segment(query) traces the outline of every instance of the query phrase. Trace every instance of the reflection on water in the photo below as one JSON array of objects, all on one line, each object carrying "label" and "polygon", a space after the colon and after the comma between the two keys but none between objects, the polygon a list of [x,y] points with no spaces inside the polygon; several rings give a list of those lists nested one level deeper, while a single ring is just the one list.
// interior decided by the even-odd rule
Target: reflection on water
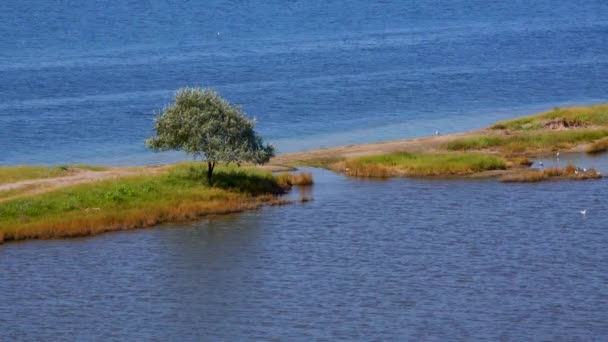
[{"label": "reflection on water", "polygon": [[[533,184],[504,184],[489,180],[447,181],[397,179],[385,181],[353,180],[321,170],[315,170],[314,201],[208,219],[190,224],[103,235],[95,238],[17,243],[0,246],[1,292],[4,296],[0,309],[0,340],[116,339],[127,340],[274,339],[367,339],[512,340],[599,339],[608,333],[607,301],[608,263],[605,193],[608,181],[552,182]],[[585,217],[578,213],[583,207],[589,210]]]}]

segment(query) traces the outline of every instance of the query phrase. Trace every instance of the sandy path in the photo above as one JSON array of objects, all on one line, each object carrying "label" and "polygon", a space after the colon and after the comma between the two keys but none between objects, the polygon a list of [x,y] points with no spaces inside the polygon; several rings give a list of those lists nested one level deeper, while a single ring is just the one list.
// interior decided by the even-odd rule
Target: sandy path
[{"label": "sandy path", "polygon": [[8,183],[0,185],[0,192],[16,190],[20,192],[16,195],[0,199],[0,202],[26,195],[50,191],[59,188],[79,184],[132,176],[157,174],[167,167],[161,166],[159,167],[125,168],[115,168],[105,171],[92,171],[79,169],[75,169],[74,174],[67,176],[53,178],[37,179],[21,181],[12,183]]}]

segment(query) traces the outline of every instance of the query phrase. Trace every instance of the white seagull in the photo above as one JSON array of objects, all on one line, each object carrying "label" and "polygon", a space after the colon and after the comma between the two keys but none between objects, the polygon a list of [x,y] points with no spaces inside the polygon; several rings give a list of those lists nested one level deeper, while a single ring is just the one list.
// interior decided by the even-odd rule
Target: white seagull
[{"label": "white seagull", "polygon": [[585,210],[581,210],[580,213],[580,214],[585,215],[586,215],[587,211],[587,209],[583,209]]}]

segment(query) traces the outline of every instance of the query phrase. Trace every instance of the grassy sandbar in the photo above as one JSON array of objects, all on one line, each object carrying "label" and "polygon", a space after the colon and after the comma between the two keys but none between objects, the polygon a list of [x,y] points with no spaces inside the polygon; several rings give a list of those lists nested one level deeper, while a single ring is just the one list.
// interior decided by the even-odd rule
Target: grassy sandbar
[{"label": "grassy sandbar", "polygon": [[410,153],[400,152],[394,153],[370,156],[351,159],[334,164],[333,168],[343,172],[348,175],[359,177],[375,177],[382,178],[396,176],[417,176],[421,177],[434,176],[459,176],[468,175],[485,171],[507,169],[507,161],[501,157],[474,153],[467,154],[461,153],[442,153],[438,154],[430,153]]},{"label": "grassy sandbar", "polygon": [[232,167],[217,167],[213,186],[206,183],[206,171],[204,165],[193,163],[185,163],[169,168],[163,174],[134,176],[70,186],[43,193],[12,200],[8,200],[0,203],[0,242],[36,238],[52,238],[90,235],[110,231],[152,226],[161,222],[192,219],[203,215],[229,213],[255,208],[267,202],[277,201],[276,195],[284,192],[284,188],[270,172]]}]

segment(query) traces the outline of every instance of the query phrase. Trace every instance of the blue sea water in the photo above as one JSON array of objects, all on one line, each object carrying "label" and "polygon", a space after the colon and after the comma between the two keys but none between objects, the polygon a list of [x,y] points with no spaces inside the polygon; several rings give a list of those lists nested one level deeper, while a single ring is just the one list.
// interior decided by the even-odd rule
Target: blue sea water
[{"label": "blue sea water", "polygon": [[482,127],[498,120],[558,106],[606,102],[608,95],[608,1],[584,1],[282,1],[76,1],[50,0],[32,1],[4,0],[0,8],[0,165],[24,163],[47,163],[152,164],[184,158],[180,153],[155,154],[145,149],[142,141],[151,135],[154,113],[170,102],[175,91],[182,86],[211,86],[259,120],[258,130],[282,152],[427,135],[437,130],[449,132]]},{"label": "blue sea water", "polygon": [[[397,179],[374,181],[347,178],[329,171],[314,169],[313,201],[137,231],[107,234],[93,238],[13,243],[0,246],[0,341],[31,340],[249,340],[600,341],[608,337],[608,236],[605,197],[608,181],[506,184],[488,180]],[[608,1],[586,1],[219,1],[134,1],[4,0],[0,5],[0,165],[35,163],[155,164],[184,158],[180,153],[156,154],[145,149],[142,141],[152,134],[153,117],[181,86],[211,86],[259,120],[259,130],[283,152],[345,144],[394,139],[479,128],[498,120],[559,106],[608,102]],[[562,153],[561,159],[543,159],[545,166],[572,164],[608,171],[607,158]]]},{"label": "blue sea water", "polygon": [[[106,234],[92,238],[14,243],[0,246],[0,328],[0,341],[444,341],[604,341],[608,335],[608,242],[606,190],[608,181],[564,183],[507,184],[489,180],[453,180],[397,179],[378,181],[352,179],[317,168],[311,202],[278,207],[143,230]],[[585,207],[589,211],[584,216],[577,212]]]}]

